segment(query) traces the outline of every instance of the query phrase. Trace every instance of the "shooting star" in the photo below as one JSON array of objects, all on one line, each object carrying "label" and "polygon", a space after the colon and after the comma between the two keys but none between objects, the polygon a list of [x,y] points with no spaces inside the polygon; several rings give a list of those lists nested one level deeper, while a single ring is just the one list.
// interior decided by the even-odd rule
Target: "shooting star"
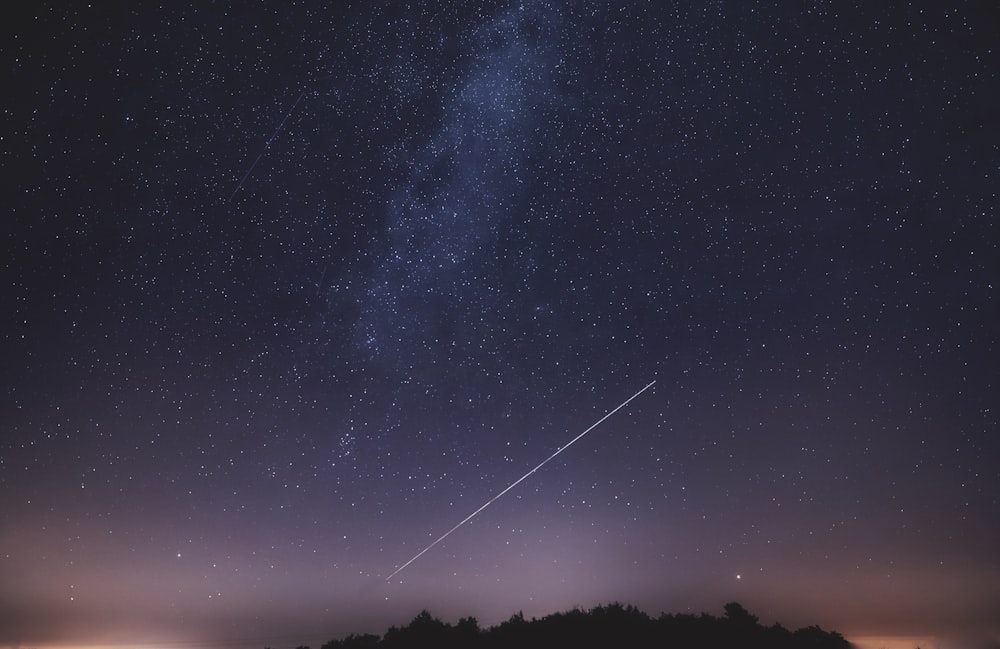
[{"label": "shooting star", "polygon": [[254,161],[245,173],[230,196],[227,202],[231,202],[235,196],[239,191],[253,170],[267,151],[274,140],[283,128],[288,118],[301,101],[306,93],[304,90],[298,97],[281,122],[271,137],[266,143]]},{"label": "shooting star", "polygon": [[540,469],[546,464],[625,406],[655,384],[655,379],[598,420],[577,436],[557,450],[536,466],[493,497],[452,528],[419,552],[389,575],[386,579],[386,583],[414,562],[493,503]]}]

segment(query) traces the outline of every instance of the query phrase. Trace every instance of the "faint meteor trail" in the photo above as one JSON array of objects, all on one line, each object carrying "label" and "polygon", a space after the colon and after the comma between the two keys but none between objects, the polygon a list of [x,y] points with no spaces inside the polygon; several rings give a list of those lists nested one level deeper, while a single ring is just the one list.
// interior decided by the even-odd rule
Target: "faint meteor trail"
[{"label": "faint meteor trail", "polygon": [[271,137],[266,143],[252,164],[243,176],[227,201],[231,202],[251,173],[282,129],[288,118],[303,98],[307,91],[303,91],[298,97],[281,122]]},{"label": "faint meteor trail", "polygon": [[419,552],[389,575],[385,580],[387,582],[427,552],[508,492],[584,436],[655,384],[655,380],[648,384],[590,426],[570,441],[561,447],[532,469],[493,497],[452,528]]}]

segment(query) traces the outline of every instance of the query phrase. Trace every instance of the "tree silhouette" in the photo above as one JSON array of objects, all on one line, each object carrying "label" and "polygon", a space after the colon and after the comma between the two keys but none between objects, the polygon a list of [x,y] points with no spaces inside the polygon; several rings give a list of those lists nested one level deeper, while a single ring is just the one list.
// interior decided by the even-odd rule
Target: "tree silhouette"
[{"label": "tree silhouette", "polygon": [[550,649],[554,647],[598,647],[634,649],[705,647],[724,649],[849,649],[850,645],[839,633],[823,631],[819,626],[810,626],[791,632],[778,624],[766,628],[739,603],[731,602],[724,606],[725,616],[720,618],[705,614],[662,615],[654,619],[635,607],[615,602],[585,611],[576,609],[529,620],[520,611],[495,627],[482,630],[474,617],[461,618],[455,627],[436,618],[426,610],[422,611],[407,625],[401,628],[391,627],[381,639],[376,635],[352,635],[324,644],[321,649],[400,649],[404,648],[463,649]]},{"label": "tree silhouette", "polygon": [[757,617],[750,614],[743,606],[736,602],[728,602],[724,607],[726,619],[741,627],[749,627],[757,625],[758,621]]},{"label": "tree silhouette", "polygon": [[357,635],[351,634],[342,640],[333,640],[322,645],[321,649],[372,649],[380,646],[381,639],[378,635],[366,634]]}]

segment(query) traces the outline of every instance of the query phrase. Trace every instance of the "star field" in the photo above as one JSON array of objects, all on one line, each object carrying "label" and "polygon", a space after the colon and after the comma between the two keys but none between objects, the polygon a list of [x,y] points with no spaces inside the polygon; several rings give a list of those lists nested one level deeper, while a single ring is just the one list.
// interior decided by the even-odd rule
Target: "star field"
[{"label": "star field", "polygon": [[[656,613],[714,611],[737,599],[766,623],[819,624],[853,637],[932,636],[944,646],[976,647],[997,641],[996,603],[1000,600],[1000,478],[996,412],[1000,63],[995,42],[1000,15],[989,3],[526,2],[294,3],[26,7],[8,12],[2,37],[5,89],[0,154],[4,193],[0,398],[0,647],[314,646],[349,633],[380,633],[426,609],[449,621],[473,615],[484,625],[618,600]],[[655,379],[655,386],[386,583],[393,570],[635,392]]]}]

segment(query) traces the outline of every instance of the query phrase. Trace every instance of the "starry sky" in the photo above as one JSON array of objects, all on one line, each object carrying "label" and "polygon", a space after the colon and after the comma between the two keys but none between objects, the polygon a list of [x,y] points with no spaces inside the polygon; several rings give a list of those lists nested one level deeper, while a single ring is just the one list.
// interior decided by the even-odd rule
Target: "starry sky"
[{"label": "starry sky", "polygon": [[[929,637],[950,646],[983,646],[1000,638],[1000,484],[997,189],[1000,185],[1000,12],[992,2],[755,2],[546,2],[468,2],[28,3],[4,10],[0,167],[5,208],[0,289],[0,647],[294,647],[405,623],[424,607],[449,622],[471,614],[483,625],[618,600],[650,612],[712,612],[735,599],[768,624],[820,625],[851,637]],[[656,384],[387,582],[387,575],[652,380]]]}]

